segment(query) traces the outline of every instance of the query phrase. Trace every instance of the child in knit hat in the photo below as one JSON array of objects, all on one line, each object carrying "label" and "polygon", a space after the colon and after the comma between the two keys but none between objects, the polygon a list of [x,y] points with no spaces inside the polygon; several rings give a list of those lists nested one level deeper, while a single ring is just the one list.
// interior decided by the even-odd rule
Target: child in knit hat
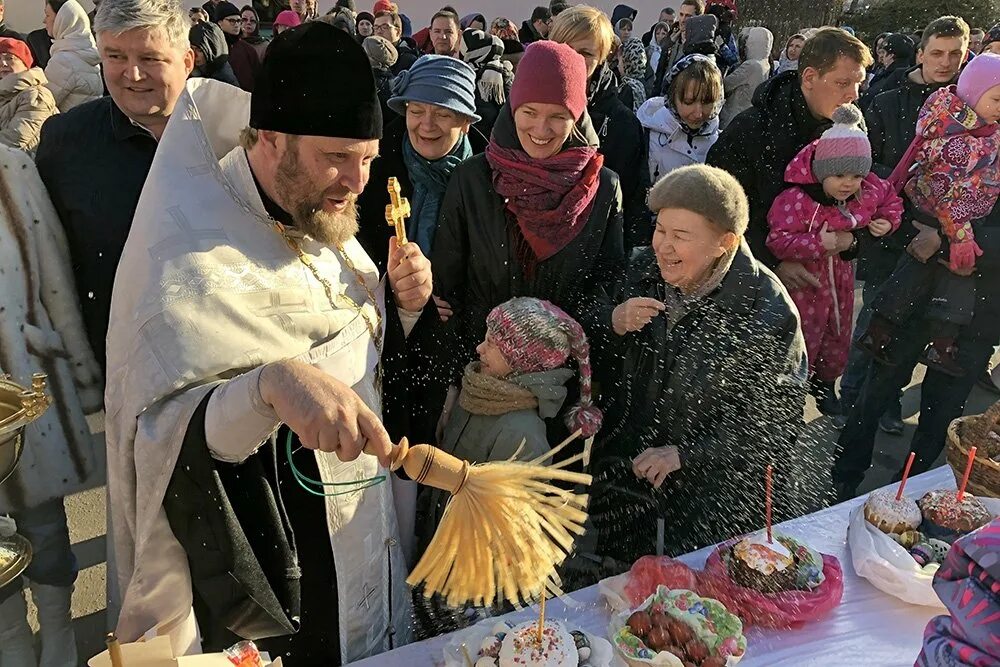
[{"label": "child in knit hat", "polygon": [[[477,348],[479,359],[466,367],[457,404],[448,418],[441,447],[460,458],[476,463],[511,459],[532,460],[550,451],[545,421],[559,415],[567,396],[566,383],[576,374],[567,365],[571,357],[575,360],[579,373],[580,400],[564,415],[570,431],[580,430],[584,438],[592,437],[600,429],[602,414],[592,401],[589,347],[585,333],[576,321],[555,305],[535,298],[516,297],[493,309],[488,316],[486,338]],[[428,493],[427,521],[421,524],[428,528],[426,538],[432,537],[449,495],[432,491]]]},{"label": "child in knit hat", "polygon": [[917,222],[941,228],[946,241],[939,255],[925,263],[911,258],[897,268],[873,302],[873,319],[859,345],[881,363],[892,363],[885,349],[893,337],[893,328],[905,323],[918,308],[934,325],[934,334],[920,361],[937,370],[958,377],[966,373],[956,360],[956,340],[962,326],[971,323],[975,301],[975,278],[971,275],[982,252],[976,243],[973,224],[993,209],[1000,194],[1000,56],[982,53],[963,69],[957,84],[939,89],[928,98],[919,113],[915,138],[890,178],[896,189],[903,189],[918,212]]},{"label": "child in knit hat", "polygon": [[785,181],[791,186],[776,198],[768,213],[769,231],[767,246],[779,260],[800,262],[810,271],[818,285],[789,290],[798,309],[810,365],[811,389],[821,413],[829,415],[839,414],[839,403],[834,390],[835,382],[845,369],[850,346],[854,302],[854,270],[850,258],[842,257],[856,249],[856,235],[867,229],[872,236],[881,237],[898,228],[903,210],[903,202],[888,182],[871,173],[871,147],[866,133],[861,127],[861,113],[854,105],[842,105],[833,114],[834,125],[819,138],[802,149],[786,168]]}]

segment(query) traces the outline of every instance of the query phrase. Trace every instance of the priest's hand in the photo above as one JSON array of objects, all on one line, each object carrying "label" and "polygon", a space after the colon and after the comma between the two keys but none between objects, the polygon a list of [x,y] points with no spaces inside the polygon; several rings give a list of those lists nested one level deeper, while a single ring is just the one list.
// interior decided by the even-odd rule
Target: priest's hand
[{"label": "priest's hand", "polygon": [[266,365],[260,375],[260,395],[273,408],[279,419],[292,429],[306,448],[335,453],[341,461],[354,461],[363,451],[377,457],[382,467],[389,467],[393,444],[379,419],[352,389],[319,369],[297,360],[286,360]]},{"label": "priest's hand", "polygon": [[390,238],[388,261],[388,276],[390,285],[398,307],[411,312],[419,312],[425,307],[431,297],[433,286],[431,266],[430,261],[424,256],[416,243],[409,242],[400,247],[395,236]]}]

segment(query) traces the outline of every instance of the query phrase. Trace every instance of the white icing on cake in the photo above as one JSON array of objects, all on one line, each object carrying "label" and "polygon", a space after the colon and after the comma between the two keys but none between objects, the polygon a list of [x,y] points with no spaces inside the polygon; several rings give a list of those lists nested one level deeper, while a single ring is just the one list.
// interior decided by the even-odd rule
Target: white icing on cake
[{"label": "white icing on cake", "polygon": [[502,643],[499,656],[499,667],[578,667],[579,658],[574,639],[568,629],[558,621],[545,620],[542,644],[538,644],[538,628],[537,620],[517,625],[508,632]]},{"label": "white icing on cake", "polygon": [[916,528],[922,522],[922,514],[916,502],[904,496],[896,500],[896,489],[880,489],[871,493],[865,503],[866,516],[872,524],[881,529],[888,530],[895,526],[904,526],[910,529]]}]

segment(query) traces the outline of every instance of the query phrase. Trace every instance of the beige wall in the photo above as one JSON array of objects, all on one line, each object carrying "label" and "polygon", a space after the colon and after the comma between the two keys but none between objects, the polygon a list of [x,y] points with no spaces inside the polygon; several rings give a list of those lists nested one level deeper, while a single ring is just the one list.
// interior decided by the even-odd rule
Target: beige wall
[{"label": "beige wall", "polygon": [[[540,4],[547,5],[547,0],[467,0],[398,0],[402,11],[411,17],[415,31],[426,25],[431,15],[444,4],[451,4],[459,10],[459,14],[483,13],[489,21],[499,15],[505,16],[518,24],[529,17],[534,7]],[[6,22],[12,28],[26,33],[42,26],[43,0],[6,0]],[[678,7],[680,0],[638,0],[625,3],[639,10],[637,21],[640,34],[645,31],[655,22],[662,7],[669,6]],[[370,10],[371,0],[355,0],[358,10]],[[596,2],[595,4],[610,14],[616,3],[610,2]],[[335,0],[320,0],[320,10],[325,11],[335,4]],[[185,8],[200,4],[205,0],[181,0]],[[91,0],[78,0],[90,11],[93,7]],[[244,0],[234,3],[241,7]]]}]

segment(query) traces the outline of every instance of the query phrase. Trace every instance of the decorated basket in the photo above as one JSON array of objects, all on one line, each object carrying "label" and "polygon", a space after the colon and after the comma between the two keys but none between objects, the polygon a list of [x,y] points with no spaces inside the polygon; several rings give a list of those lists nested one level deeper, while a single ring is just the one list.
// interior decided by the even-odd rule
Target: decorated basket
[{"label": "decorated basket", "polygon": [[690,590],[678,589],[672,590],[662,586],[635,609],[622,612],[613,616],[609,628],[609,638],[620,658],[630,667],[683,667],[684,663],[680,657],[668,651],[658,651],[646,645],[649,639],[644,640],[635,635],[627,623],[633,612],[640,611],[664,614],[671,619],[682,622],[693,634],[693,638],[703,644],[709,655],[721,665],[731,667],[737,664],[746,653],[746,640],[743,634],[743,624],[737,616],[729,612],[723,604],[716,600],[702,597]]},{"label": "decorated basket", "polygon": [[1000,421],[1000,400],[981,415],[961,417],[954,420],[950,425],[947,432],[946,458],[956,478],[956,483],[960,484],[967,464],[969,452],[972,446],[977,447],[977,453],[973,463],[966,488],[972,494],[983,497],[1000,498],[1000,437],[997,426]]}]

